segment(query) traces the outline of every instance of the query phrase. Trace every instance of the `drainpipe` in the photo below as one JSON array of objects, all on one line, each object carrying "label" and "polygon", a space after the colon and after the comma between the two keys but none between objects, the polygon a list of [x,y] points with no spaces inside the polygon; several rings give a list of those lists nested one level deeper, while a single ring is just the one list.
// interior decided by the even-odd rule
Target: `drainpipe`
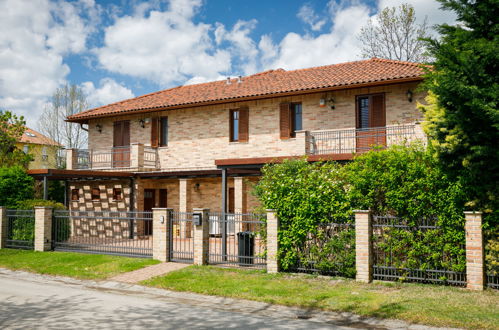
[{"label": "drainpipe", "polygon": [[64,180],[64,204],[67,208],[69,204],[68,199],[68,181],[66,180]]},{"label": "drainpipe", "polygon": [[48,180],[47,176],[44,176],[43,179],[43,198],[44,200],[48,200]]},{"label": "drainpipe", "polygon": [[227,210],[227,169],[223,167],[222,172],[222,199],[221,212],[222,234],[222,260],[225,261],[227,260],[227,218],[226,214]]}]

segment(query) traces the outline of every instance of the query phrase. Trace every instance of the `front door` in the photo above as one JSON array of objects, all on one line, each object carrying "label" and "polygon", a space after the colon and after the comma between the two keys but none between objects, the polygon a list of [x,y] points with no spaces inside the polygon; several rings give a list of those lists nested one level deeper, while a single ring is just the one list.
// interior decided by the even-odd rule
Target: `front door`
[{"label": "front door", "polygon": [[[155,206],[155,190],[153,189],[144,189],[144,211],[152,211],[152,210]],[[152,235],[152,221],[146,221],[145,223],[144,234],[147,235]]]},{"label": "front door", "polygon": [[357,121],[356,140],[356,153],[368,152],[373,146],[386,146],[386,115],[384,94],[374,94],[372,95],[358,96],[356,100]]},{"label": "front door", "polygon": [[130,121],[115,121],[113,127],[113,140],[112,163],[112,167],[130,167]]}]

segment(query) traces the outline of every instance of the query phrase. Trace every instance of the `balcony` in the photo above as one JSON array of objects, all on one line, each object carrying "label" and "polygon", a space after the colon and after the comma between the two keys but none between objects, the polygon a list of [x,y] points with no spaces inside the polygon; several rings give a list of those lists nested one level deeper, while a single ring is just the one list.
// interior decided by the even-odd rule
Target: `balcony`
[{"label": "balcony", "polygon": [[378,127],[363,129],[346,129],[328,130],[312,131],[308,132],[306,139],[306,150],[308,155],[337,155],[367,152],[375,146],[388,146],[407,143],[414,141],[420,141],[425,143],[426,138],[419,124],[407,124],[405,125],[393,125],[382,127]]},{"label": "balcony", "polygon": [[67,165],[67,169],[82,170],[102,170],[125,171],[134,171],[138,172],[147,171],[153,171],[159,169],[159,161],[157,149],[145,146],[142,144],[134,143],[129,146],[119,147],[113,147],[109,149],[69,149],[66,151]]}]

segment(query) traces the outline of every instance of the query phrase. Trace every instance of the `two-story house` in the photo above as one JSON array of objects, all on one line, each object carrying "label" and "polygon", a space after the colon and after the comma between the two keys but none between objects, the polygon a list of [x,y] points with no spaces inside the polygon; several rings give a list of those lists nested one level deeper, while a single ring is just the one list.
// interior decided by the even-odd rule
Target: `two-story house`
[{"label": "two-story house", "polygon": [[191,211],[196,206],[224,212],[251,212],[258,204],[251,192],[251,185],[258,180],[260,169],[264,164],[292,157],[307,157],[309,161],[326,160],[348,161],[357,153],[365,152],[375,145],[388,145],[424,137],[419,124],[422,116],[416,106],[416,101],[422,101],[425,95],[417,89],[423,78],[423,70],[419,64],[381,59],[366,60],[290,71],[278,69],[238,78],[193,85],[180,86],[103,106],[70,116],[67,120],[76,124],[88,125],[89,137],[88,150],[67,150],[67,170],[53,170],[31,171],[34,176],[67,180],[69,205],[73,210],[149,210],[154,207],[169,207],[181,212]]},{"label": "two-story house", "polygon": [[17,148],[32,156],[32,160],[29,165],[29,169],[41,169],[58,168],[61,163],[59,156],[59,152],[63,147],[62,145],[50,138],[30,128],[26,127],[25,131],[16,144]]}]

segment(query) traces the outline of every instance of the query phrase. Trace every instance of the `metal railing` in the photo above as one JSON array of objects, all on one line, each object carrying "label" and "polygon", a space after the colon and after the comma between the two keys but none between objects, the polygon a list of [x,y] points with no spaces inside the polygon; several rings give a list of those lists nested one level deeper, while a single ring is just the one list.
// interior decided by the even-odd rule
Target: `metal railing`
[{"label": "metal railing", "polygon": [[9,209],[6,211],[7,219],[7,233],[6,246],[7,248],[24,249],[33,249],[34,245],[35,223],[35,214],[34,210],[23,210]]},{"label": "metal railing", "polygon": [[117,255],[140,257],[152,257],[152,239],[153,221],[152,212],[146,211],[77,211],[55,210],[53,214],[53,246],[55,250]]},{"label": "metal railing", "polygon": [[[411,220],[390,216],[373,216],[373,277],[378,280],[393,281],[405,281],[425,283],[446,284],[460,286],[466,286],[466,275],[464,263],[465,259],[465,248],[464,237],[458,238],[446,236],[446,229],[439,226],[436,218],[430,218]],[[434,237],[441,237],[440,242],[435,242]],[[464,232],[464,224],[461,232]],[[424,245],[419,242],[426,242]]]},{"label": "metal railing", "polygon": [[311,131],[307,140],[309,153],[314,155],[333,154],[346,154],[366,152],[377,146],[387,146],[404,143],[420,139],[422,138],[417,135],[415,123],[414,124],[402,125],[379,127],[360,129],[345,129],[331,130]]},{"label": "metal railing", "polygon": [[209,212],[209,245],[208,262],[212,264],[232,266],[240,266],[254,268],[266,268],[265,244],[266,228],[266,214],[253,214]]},{"label": "metal railing", "polygon": [[[157,149],[150,147],[144,147],[142,155],[133,155],[133,149],[129,146],[125,146],[121,147],[114,147],[110,149],[80,149],[76,150],[76,160],[75,169],[130,169],[137,166],[136,170],[147,169],[159,169],[159,161]],[[136,164],[132,164],[132,158],[136,159]],[[139,159],[143,159],[141,163],[139,163]]]},{"label": "metal railing", "polygon": [[188,262],[192,262],[194,258],[194,243],[193,212],[171,212],[170,219],[170,247],[169,252],[171,261]]}]

